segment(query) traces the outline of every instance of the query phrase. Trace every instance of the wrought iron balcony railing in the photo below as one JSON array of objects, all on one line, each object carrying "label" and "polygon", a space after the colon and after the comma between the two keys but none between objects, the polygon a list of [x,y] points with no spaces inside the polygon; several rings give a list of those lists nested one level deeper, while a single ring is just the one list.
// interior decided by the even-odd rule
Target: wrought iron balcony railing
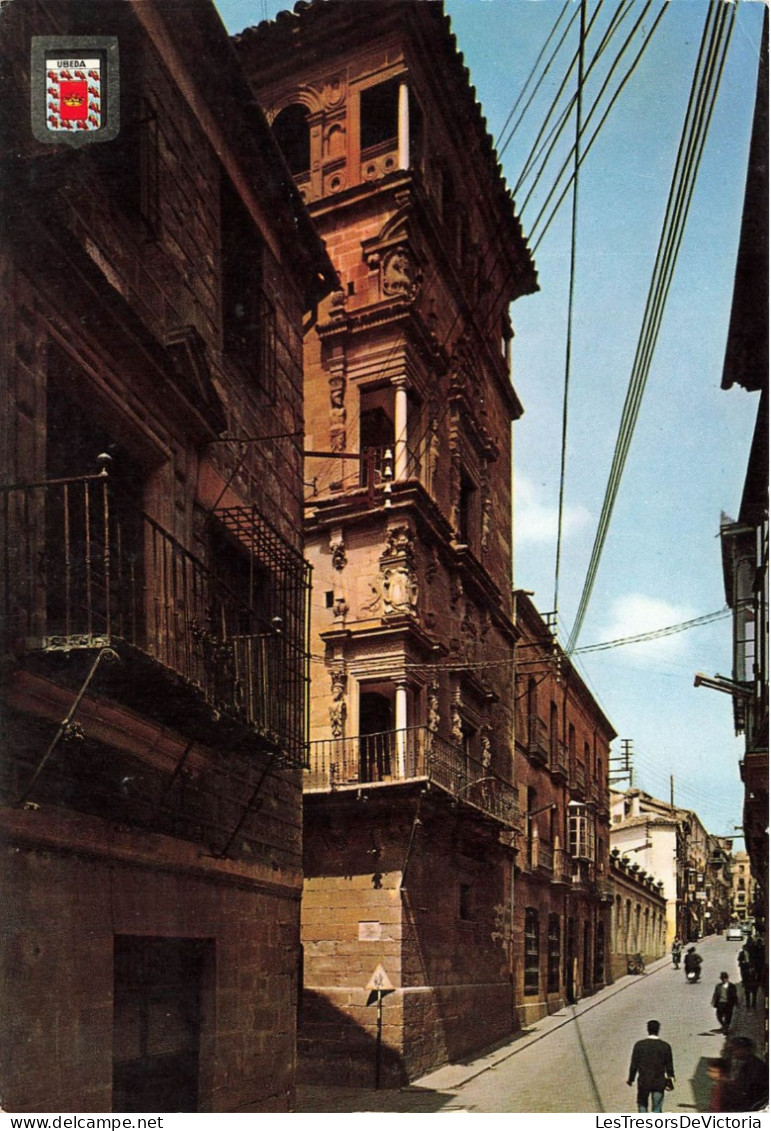
[{"label": "wrought iron balcony railing", "polygon": [[138,650],[189,688],[216,713],[238,723],[298,764],[304,756],[306,688],[308,679],[307,618],[308,569],[301,556],[278,536],[254,508],[236,507],[217,512],[216,526],[229,547],[216,573],[138,508],[113,497],[108,476],[104,474],[52,481],[0,490],[0,532],[2,555],[0,644],[4,653],[62,652],[120,644]]},{"label": "wrought iron balcony railing", "polygon": [[309,743],[308,765],[304,785],[305,792],[330,791],[347,787],[423,779],[441,788],[459,803],[467,804],[512,827],[516,825],[517,809],[516,793],[513,786],[493,773],[479,761],[468,756],[463,749],[432,732],[426,725],[368,735],[317,740]]},{"label": "wrought iron balcony railing", "polygon": [[549,767],[552,772],[557,773],[567,777],[569,766],[568,751],[565,743],[558,741],[552,741],[550,747],[550,756]]},{"label": "wrought iron balcony railing", "polygon": [[527,735],[528,741],[527,752],[530,757],[538,762],[545,763],[549,760],[550,745],[549,728],[537,715],[530,715],[528,719],[528,728]]}]

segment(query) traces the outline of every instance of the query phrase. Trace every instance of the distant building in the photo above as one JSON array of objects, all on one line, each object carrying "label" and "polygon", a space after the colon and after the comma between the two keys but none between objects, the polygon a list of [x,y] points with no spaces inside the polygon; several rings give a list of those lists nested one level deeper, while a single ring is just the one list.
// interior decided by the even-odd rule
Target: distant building
[{"label": "distant building", "polygon": [[526,592],[515,592],[518,637],[516,676],[516,774],[521,822],[517,856],[514,947],[519,959],[515,988],[519,1015],[523,1025],[589,994],[612,980],[609,959],[611,880],[609,869],[609,808],[608,775],[610,745],[616,733],[569,659],[564,654]]},{"label": "distant building", "polygon": [[707,932],[709,926],[707,880],[707,867],[710,856],[710,835],[694,812],[667,804],[638,789],[631,788],[623,792],[611,791],[611,850],[618,849],[621,857],[626,856],[648,874],[663,881],[663,893],[667,903],[667,947],[677,935],[683,941],[695,940]]},{"label": "distant building", "polygon": [[645,965],[663,956],[667,948],[666,898],[664,894],[664,881],[647,872],[633,857],[623,856],[617,846],[610,853],[610,874],[613,898],[609,950],[611,981],[628,973],[628,959],[640,954]]},{"label": "distant building", "polygon": [[743,851],[734,854],[732,864],[732,918],[736,921],[743,922],[754,920],[756,912],[756,883],[752,873],[749,855]]},{"label": "distant building", "polygon": [[[252,99],[218,16],[209,2],[15,0],[2,11],[0,128],[3,142],[0,353],[2,748],[0,768],[4,934],[0,948],[6,1000],[0,1023],[2,1098],[8,1110],[82,1112],[285,1111],[293,1104],[300,927],[302,803],[309,574],[302,553],[302,318],[331,287],[335,275],[296,192],[287,187],[281,154]],[[87,68],[92,36],[118,36],[120,57],[120,130],[115,140],[72,147],[33,140],[30,131],[30,36],[67,36],[50,58],[54,85],[69,68]]]},{"label": "distant building", "polygon": [[382,1081],[394,1084],[501,1039],[517,1025],[513,981],[520,959],[513,942],[514,832],[518,821],[514,780],[514,625],[512,613],[511,424],[522,412],[510,378],[510,302],[537,289],[533,264],[442,4],[415,0],[304,4],[236,37],[236,47],[340,276],[341,289],[322,305],[305,338],[306,457],[305,480],[306,552],[314,570],[311,634],[310,768],[305,777],[303,938],[305,979],[300,1054],[305,1079],[372,1085],[378,1013],[372,1006],[372,975],[380,965],[394,989],[383,1000]]}]

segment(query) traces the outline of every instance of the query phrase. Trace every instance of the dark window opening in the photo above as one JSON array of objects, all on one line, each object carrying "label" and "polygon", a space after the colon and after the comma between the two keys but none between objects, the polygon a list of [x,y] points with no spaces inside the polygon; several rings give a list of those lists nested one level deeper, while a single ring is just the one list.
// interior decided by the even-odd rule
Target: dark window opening
[{"label": "dark window opening", "polygon": [[360,149],[365,150],[389,141],[396,141],[398,134],[398,120],[399,80],[392,80],[363,90],[360,96]]},{"label": "dark window opening", "polygon": [[470,884],[461,883],[459,887],[459,916],[461,920],[470,921],[474,919],[473,910],[473,890]]},{"label": "dark window opening", "polygon": [[293,175],[298,176],[308,173],[310,169],[310,129],[308,119],[309,113],[306,107],[301,104],[292,104],[279,112],[273,124],[274,135]]},{"label": "dark window opening", "polygon": [[334,603],[334,591],[325,591],[325,607],[329,609],[333,607]]},{"label": "dark window opening", "polygon": [[221,182],[222,314],[224,350],[249,366],[263,392],[273,401],[276,394],[276,311],[265,290],[263,241],[245,205],[227,177],[223,175]]},{"label": "dark window opening", "polygon": [[539,993],[539,964],[540,960],[539,947],[539,924],[538,911],[533,908],[527,908],[525,912],[524,945],[524,991],[526,995]]},{"label": "dark window opening", "polygon": [[461,476],[459,506],[459,534],[461,542],[466,545],[472,545],[474,541],[474,535],[476,531],[476,485],[466,473],[462,472]]}]

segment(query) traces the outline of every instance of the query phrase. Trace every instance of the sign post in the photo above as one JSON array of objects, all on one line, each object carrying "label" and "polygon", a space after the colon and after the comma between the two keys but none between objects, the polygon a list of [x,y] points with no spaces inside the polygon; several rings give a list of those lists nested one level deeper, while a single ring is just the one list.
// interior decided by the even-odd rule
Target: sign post
[{"label": "sign post", "polygon": [[369,981],[366,988],[370,992],[369,1005],[373,1000],[373,993],[377,1004],[376,1031],[375,1062],[375,1089],[380,1090],[382,1031],[382,1000],[385,993],[392,992],[394,988],[382,965],[378,964]]}]

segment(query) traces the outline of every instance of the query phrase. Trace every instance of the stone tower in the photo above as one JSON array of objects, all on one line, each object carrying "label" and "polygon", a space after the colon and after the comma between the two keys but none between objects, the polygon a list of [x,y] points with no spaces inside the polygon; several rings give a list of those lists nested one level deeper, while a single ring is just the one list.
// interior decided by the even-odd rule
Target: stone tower
[{"label": "stone tower", "polygon": [[[515,833],[511,489],[511,426],[522,410],[510,378],[510,302],[537,289],[535,270],[443,4],[400,0],[316,2],[238,35],[236,49],[340,277],[340,287],[308,322],[305,340],[305,554],[313,566],[309,767],[305,776],[303,936],[305,988],[300,1039],[306,1079],[398,1082],[499,1039],[514,1027],[511,937]],[[381,1044],[371,975],[380,965],[393,989],[383,999]]]}]

